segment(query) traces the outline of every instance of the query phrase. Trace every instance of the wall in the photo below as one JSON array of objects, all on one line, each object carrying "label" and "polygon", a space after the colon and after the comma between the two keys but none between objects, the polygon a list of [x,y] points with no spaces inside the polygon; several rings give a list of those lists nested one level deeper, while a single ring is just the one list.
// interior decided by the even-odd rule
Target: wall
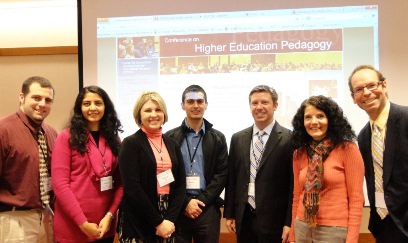
[{"label": "wall", "polygon": [[0,70],[1,98],[3,106],[0,107],[0,118],[18,110],[19,104],[19,94],[21,91],[21,84],[27,77],[37,75],[45,77],[51,81],[55,90],[55,100],[51,112],[46,121],[59,131],[66,125],[78,91],[78,60],[76,54],[58,54],[54,55],[39,55],[17,56],[0,56]]}]

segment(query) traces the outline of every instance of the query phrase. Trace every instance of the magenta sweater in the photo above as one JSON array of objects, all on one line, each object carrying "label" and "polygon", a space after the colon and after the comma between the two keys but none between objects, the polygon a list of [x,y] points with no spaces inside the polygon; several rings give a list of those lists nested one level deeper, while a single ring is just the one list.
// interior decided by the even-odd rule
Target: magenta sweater
[{"label": "magenta sweater", "polygon": [[[117,164],[117,157],[115,157],[109,147],[105,146],[105,140],[101,133],[99,140],[99,149],[95,146],[92,136],[89,136],[90,140],[87,145],[90,152],[82,155],[75,150],[71,150],[68,143],[70,135],[69,130],[64,130],[58,136],[55,143],[52,159],[52,180],[54,191],[56,196],[54,224],[54,236],[55,240],[62,243],[67,242],[78,243],[91,241],[78,227],[86,221],[98,224],[109,211],[115,216],[123,194],[123,189],[119,171]],[[113,177],[114,185],[112,190],[101,191],[101,187],[99,177],[106,175],[103,166],[102,153],[108,172]],[[105,234],[105,237],[111,237],[115,235],[116,222],[117,216],[111,224],[110,231]]]}]

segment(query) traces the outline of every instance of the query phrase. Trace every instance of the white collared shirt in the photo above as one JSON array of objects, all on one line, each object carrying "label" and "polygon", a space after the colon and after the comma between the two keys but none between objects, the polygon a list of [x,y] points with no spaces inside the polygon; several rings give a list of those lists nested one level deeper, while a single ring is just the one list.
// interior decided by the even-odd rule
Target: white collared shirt
[{"label": "white collared shirt", "polygon": [[[262,131],[264,131],[264,135],[262,137],[262,141],[265,147],[267,141],[268,141],[270,135],[273,128],[275,124],[275,120],[273,120],[273,122],[266,127]],[[253,131],[252,138],[257,135],[258,132],[261,131],[255,124],[253,126]],[[252,143],[254,143],[254,141],[256,140],[252,139]],[[251,144],[251,149],[253,145],[254,147],[254,144]]]}]

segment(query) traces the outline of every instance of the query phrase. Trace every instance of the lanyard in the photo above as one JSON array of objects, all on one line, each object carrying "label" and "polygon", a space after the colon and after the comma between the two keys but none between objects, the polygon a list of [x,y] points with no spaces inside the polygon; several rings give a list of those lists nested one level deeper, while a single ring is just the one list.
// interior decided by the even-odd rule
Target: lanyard
[{"label": "lanyard", "polygon": [[[104,158],[106,151],[106,141],[105,144],[103,154],[99,148],[92,139],[90,139],[91,143],[95,146],[101,155],[102,157],[103,168],[104,168],[106,175],[108,175],[109,174],[107,170],[106,165],[105,158]],[[90,157],[89,159],[91,159]]]},{"label": "lanyard", "polygon": [[188,150],[191,166],[190,167],[190,172],[192,172],[192,168],[194,160],[194,158],[198,149],[198,147],[201,141],[203,136],[201,132],[200,134],[200,137],[198,142],[195,147],[196,149],[194,151],[193,156],[191,156],[190,147],[188,141],[187,134],[185,137],[186,143]]}]

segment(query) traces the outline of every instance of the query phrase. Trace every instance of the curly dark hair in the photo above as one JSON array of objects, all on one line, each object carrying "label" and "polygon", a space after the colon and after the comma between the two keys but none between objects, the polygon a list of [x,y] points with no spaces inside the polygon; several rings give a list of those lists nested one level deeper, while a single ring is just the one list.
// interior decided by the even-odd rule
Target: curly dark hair
[{"label": "curly dark hair", "polygon": [[320,95],[318,96],[312,96],[304,101],[298,109],[292,121],[293,131],[292,136],[292,140],[293,148],[297,149],[301,148],[300,154],[306,149],[313,139],[307,132],[304,125],[304,113],[307,106],[312,106],[324,112],[327,117],[328,121],[328,126],[327,133],[326,137],[333,143],[333,148],[340,144],[344,145],[344,141],[356,141],[356,135],[348,121],[346,117],[344,116],[343,111],[337,103],[330,98]]},{"label": "curly dark hair", "polygon": [[113,103],[106,92],[101,88],[97,86],[89,86],[83,88],[79,93],[76,99],[71,120],[70,121],[70,135],[69,144],[71,148],[77,150],[79,153],[84,154],[88,151],[86,144],[88,141],[88,122],[85,118],[82,113],[82,102],[85,96],[85,94],[90,92],[98,94],[102,99],[104,103],[105,107],[104,115],[100,121],[99,129],[103,134],[106,140],[108,145],[112,151],[115,156],[117,156],[119,152],[120,145],[120,141],[118,137],[119,132],[123,132],[121,123],[114,108],[114,104]]}]

